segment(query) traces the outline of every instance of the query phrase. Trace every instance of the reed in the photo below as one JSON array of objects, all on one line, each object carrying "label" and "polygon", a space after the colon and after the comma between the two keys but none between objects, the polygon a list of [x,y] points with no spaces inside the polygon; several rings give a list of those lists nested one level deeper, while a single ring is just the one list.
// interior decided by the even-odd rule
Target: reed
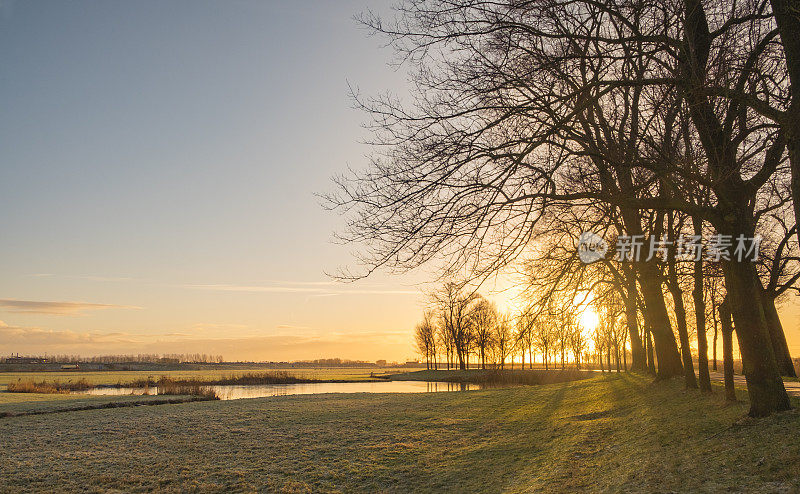
[{"label": "reed", "polygon": [[150,386],[160,386],[161,382],[166,381],[177,384],[194,386],[195,385],[254,385],[287,384],[296,384],[318,382],[322,382],[317,379],[300,378],[292,375],[285,371],[267,371],[265,372],[254,372],[242,374],[234,374],[217,378],[204,378],[200,377],[192,378],[174,378],[162,376],[156,380],[152,375],[145,379],[140,379],[124,383],[118,383],[117,387],[123,387],[146,388]]},{"label": "reed", "polygon": [[158,391],[158,395],[181,395],[198,396],[213,400],[219,400],[219,397],[213,389],[198,383],[185,383],[171,379],[163,376],[157,383]]},{"label": "reed", "polygon": [[56,380],[51,382],[45,381],[36,382],[30,379],[23,380],[19,378],[16,382],[10,382],[7,386],[7,391],[17,393],[32,393],[55,394],[67,394],[72,391],[80,391],[90,389],[94,386],[84,379],[73,381],[68,381],[64,383]]}]

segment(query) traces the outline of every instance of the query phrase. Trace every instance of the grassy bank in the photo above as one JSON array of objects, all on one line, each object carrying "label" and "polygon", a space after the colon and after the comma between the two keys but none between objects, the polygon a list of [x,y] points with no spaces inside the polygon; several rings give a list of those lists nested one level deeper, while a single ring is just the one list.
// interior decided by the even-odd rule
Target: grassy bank
[{"label": "grassy bank", "polygon": [[96,371],[54,371],[32,372],[0,372],[0,390],[4,389],[8,384],[21,380],[39,382],[51,382],[56,381],[63,383],[82,381],[90,385],[101,385],[110,386],[149,381],[156,381],[162,377],[166,377],[176,381],[194,381],[208,383],[221,380],[228,380],[249,375],[271,374],[284,372],[299,379],[320,380],[336,380],[359,381],[374,379],[371,373],[380,372],[399,372],[399,369],[351,368],[296,368],[291,369],[246,369],[232,370],[228,369],[212,370],[182,370],[157,372],[151,371],[116,371],[112,370]]},{"label": "grassy bank", "polygon": [[119,381],[115,384],[90,383],[84,378],[64,382],[59,379],[37,381],[31,378],[21,377],[7,384],[6,391],[12,393],[67,394],[73,391],[82,391],[97,388],[109,387],[132,388],[142,388],[146,390],[151,387],[158,387],[158,393],[170,395],[183,394],[210,396],[214,394],[208,387],[215,385],[275,385],[315,383],[363,382],[367,380],[378,380],[377,378],[341,379],[325,379],[295,376],[285,371],[264,371],[218,376],[171,377],[165,374],[159,377],[149,376],[131,381]]},{"label": "grassy bank", "polygon": [[[129,395],[107,396],[79,395],[53,394],[11,394],[1,393],[4,401],[0,402],[0,417],[5,417],[19,415],[58,413],[69,410],[98,408],[111,403],[123,405],[132,403],[139,404],[146,402],[163,400],[164,396],[146,395]],[[182,398],[189,400],[195,400],[199,398],[190,396],[170,396],[169,399]]]},{"label": "grassy bank", "polygon": [[84,400],[71,402],[57,402],[58,406],[48,406],[24,410],[10,411],[0,411],[0,419],[15,417],[38,415],[43,415],[105,409],[124,408],[144,406],[169,405],[219,399],[216,395],[200,394],[189,394],[167,393],[173,395],[169,398],[153,398],[146,396],[140,396],[133,399],[98,399],[88,403]]},{"label": "grassy bank", "polygon": [[758,421],[744,418],[748,404],[725,405],[720,392],[710,398],[684,391],[679,380],[653,385],[648,378],[624,375],[607,376],[546,386],[502,388],[471,392],[392,395],[315,395],[85,411],[3,419],[0,424],[4,445],[0,450],[0,464],[4,465],[0,491],[49,490],[98,490],[221,491],[225,490],[402,492],[415,491],[507,492],[576,491],[676,492],[701,491],[795,491],[800,489],[800,415],[796,410]]},{"label": "grassy bank", "polygon": [[388,375],[387,379],[403,381],[429,381],[499,385],[538,385],[559,383],[595,377],[597,373],[590,371],[582,371],[573,369],[557,370],[492,370],[471,369],[467,370],[425,370]]},{"label": "grassy bank", "polygon": [[63,382],[58,380],[50,381],[36,381],[32,379],[20,379],[8,383],[6,390],[12,393],[28,393],[51,394],[67,394],[73,391],[78,391],[90,389],[94,386],[83,380],[71,381]]},{"label": "grassy bank", "polygon": [[[156,381],[147,380],[140,382],[123,384],[119,387],[128,387],[145,388],[145,394],[149,394],[146,390],[151,386],[158,386],[158,395],[186,395],[199,396],[211,399],[218,399],[214,391],[203,382],[197,381],[177,381],[165,376]],[[8,383],[6,391],[9,393],[40,394],[68,394],[74,391],[83,391],[95,388],[99,386],[91,384],[84,380],[62,382],[58,380],[50,381],[19,380]]]},{"label": "grassy bank", "polygon": [[157,380],[150,375],[149,378],[118,384],[122,387],[133,387],[160,386],[174,384],[188,386],[227,385],[271,385],[317,383],[352,382],[362,382],[373,379],[360,376],[358,378],[342,379],[311,377],[299,377],[286,371],[264,371],[260,372],[250,372],[217,376],[198,376],[173,378],[168,376],[161,376]]}]

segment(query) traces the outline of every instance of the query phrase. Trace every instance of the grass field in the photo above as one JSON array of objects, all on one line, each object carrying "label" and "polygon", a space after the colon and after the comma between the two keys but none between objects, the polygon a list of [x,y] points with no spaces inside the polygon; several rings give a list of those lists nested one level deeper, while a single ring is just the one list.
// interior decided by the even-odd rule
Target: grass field
[{"label": "grass field", "polygon": [[[386,372],[393,373],[407,371],[407,369],[345,368],[310,368],[304,369],[279,369],[197,370],[165,371],[80,371],[22,372],[10,372],[0,373],[0,413],[32,410],[40,408],[48,409],[54,407],[63,408],[73,406],[72,402],[88,399],[85,395],[75,394],[11,393],[5,392],[8,383],[19,380],[48,381],[46,382],[58,381],[63,383],[71,381],[85,380],[92,384],[112,385],[127,383],[152,377],[156,380],[162,376],[166,376],[176,379],[218,379],[224,377],[254,373],[272,372],[276,370],[284,370],[295,376],[315,379],[360,380],[370,379],[371,372],[381,373]],[[107,401],[116,401],[127,397],[98,397]]]},{"label": "grass field", "polygon": [[[253,373],[257,374],[266,372],[285,371],[294,376],[313,379],[338,380],[361,380],[370,379],[370,373],[390,373],[407,371],[407,369],[375,368],[301,368],[271,369],[255,368],[251,369],[189,370],[163,371],[59,371],[37,372],[6,372],[0,373],[0,390],[4,390],[8,383],[19,380],[48,381],[58,381],[62,382],[75,381],[83,379],[92,384],[115,385],[146,379],[150,376],[156,380],[163,375],[176,380],[183,379],[195,379],[210,380]],[[0,394],[0,404],[3,399]]]},{"label": "grass field", "polygon": [[74,412],[0,419],[1,492],[30,490],[131,491],[318,491],[397,492],[420,491],[528,492],[623,491],[632,492],[745,491],[796,491],[800,489],[800,415],[796,410],[760,420],[745,419],[747,404],[725,405],[718,391],[712,398],[684,391],[679,380],[655,385],[642,376],[608,375],[571,383],[474,391],[465,393],[313,395]]},{"label": "grass field", "polygon": [[593,371],[585,371],[572,369],[560,370],[529,369],[521,370],[493,370],[469,369],[467,370],[421,370],[394,374],[388,377],[392,380],[461,382],[466,383],[508,385],[518,385],[522,384],[533,385],[550,384],[594,377],[597,373]]}]

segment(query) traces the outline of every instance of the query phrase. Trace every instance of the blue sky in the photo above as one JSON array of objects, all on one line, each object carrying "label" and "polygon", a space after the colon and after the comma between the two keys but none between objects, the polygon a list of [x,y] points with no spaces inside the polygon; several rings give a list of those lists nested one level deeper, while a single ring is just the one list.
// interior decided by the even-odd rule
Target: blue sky
[{"label": "blue sky", "polygon": [[[364,115],[352,108],[347,82],[369,95],[388,90],[400,95],[407,91],[406,72],[388,66],[393,54],[351,18],[368,8],[389,14],[386,2],[361,0],[321,1],[18,1],[0,0],[0,226],[0,356],[13,352],[82,354],[192,352],[220,353],[230,359],[279,360],[330,357],[401,360],[414,356],[411,333],[425,302],[418,285],[429,278],[424,272],[403,276],[378,275],[354,284],[338,285],[323,274],[352,261],[351,248],[331,244],[331,233],[341,225],[338,216],[322,209],[315,194],[332,190],[331,175],[366,165]],[[789,304],[782,313],[793,351],[798,353],[797,304]]]},{"label": "blue sky", "polygon": [[[228,341],[226,357],[272,359],[331,356],[401,359],[412,356],[409,333],[422,305],[415,278],[380,276],[352,286],[333,285],[324,273],[350,261],[349,249],[330,244],[330,233],[340,225],[337,216],[323,210],[313,194],[331,190],[330,177],[348,166],[363,167],[369,149],[359,143],[366,135],[360,126],[365,116],[352,108],[348,95],[348,81],[367,93],[404,90],[406,74],[388,66],[392,53],[351,19],[366,8],[385,9],[385,2],[347,1],[328,2],[194,1],[63,1],[0,2],[0,209],[0,318],[5,336],[0,341],[0,355],[15,351],[98,353],[130,351],[204,351]],[[289,334],[302,340],[290,350],[275,350],[274,341]],[[363,345],[336,347],[355,333]],[[63,302],[100,305],[40,305]],[[270,337],[271,344],[252,343]]]}]

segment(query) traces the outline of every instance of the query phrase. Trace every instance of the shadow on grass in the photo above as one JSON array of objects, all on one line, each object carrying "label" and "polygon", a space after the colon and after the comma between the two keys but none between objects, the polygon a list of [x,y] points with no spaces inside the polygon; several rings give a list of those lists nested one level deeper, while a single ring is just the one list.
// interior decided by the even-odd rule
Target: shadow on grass
[{"label": "shadow on grass", "polygon": [[407,381],[430,381],[494,385],[541,385],[567,382],[591,378],[597,376],[597,372],[571,369],[559,370],[492,370],[472,369],[468,370],[425,370],[398,374],[387,376],[390,380]]}]

